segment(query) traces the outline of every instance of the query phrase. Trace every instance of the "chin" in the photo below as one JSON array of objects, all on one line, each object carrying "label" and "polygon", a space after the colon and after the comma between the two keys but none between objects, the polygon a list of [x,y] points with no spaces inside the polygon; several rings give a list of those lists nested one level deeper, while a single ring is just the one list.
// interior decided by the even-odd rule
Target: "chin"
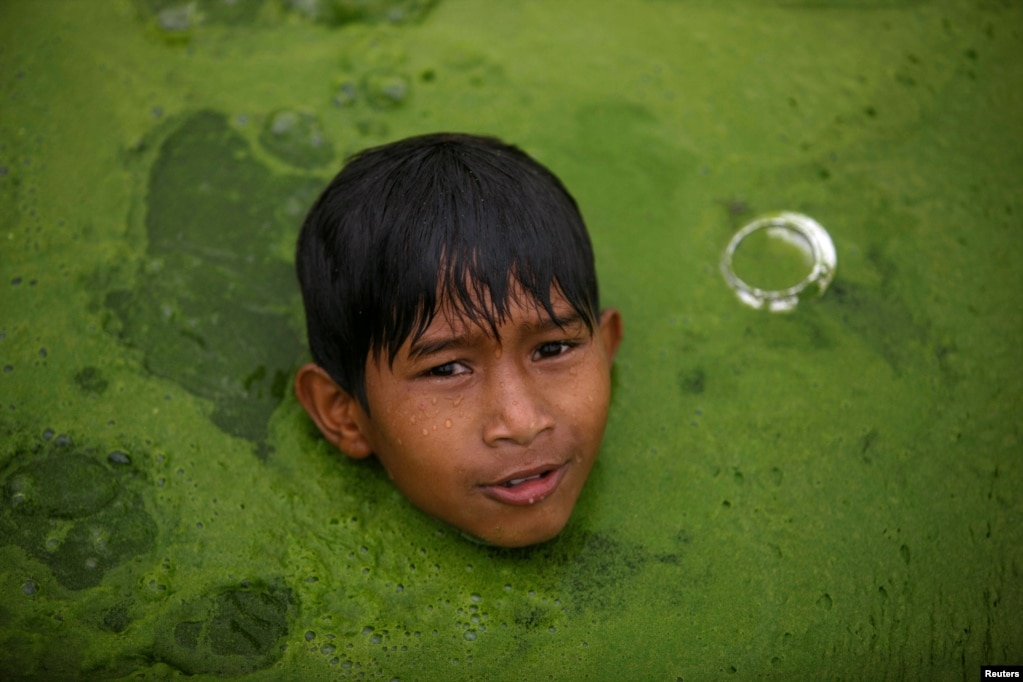
[{"label": "chin", "polygon": [[463,533],[475,541],[492,546],[504,548],[521,548],[546,542],[556,537],[563,529],[567,523],[567,518],[555,523],[546,523],[540,526],[512,530],[499,527],[485,533],[478,534],[471,531],[463,530]]}]

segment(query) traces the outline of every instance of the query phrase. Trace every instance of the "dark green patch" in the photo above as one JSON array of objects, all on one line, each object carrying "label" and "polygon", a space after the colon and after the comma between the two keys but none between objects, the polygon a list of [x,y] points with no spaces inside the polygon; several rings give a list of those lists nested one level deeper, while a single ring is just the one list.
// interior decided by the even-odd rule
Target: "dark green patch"
[{"label": "dark green patch", "polygon": [[[622,542],[601,533],[587,533],[576,535],[562,535],[556,542],[514,550],[492,549],[492,554],[504,560],[520,560],[531,563],[542,563],[548,576],[560,576],[560,584],[572,597],[568,600],[578,611],[587,608],[604,610],[613,608],[625,598],[622,586],[638,573],[651,556],[640,546]],[[525,605],[515,613],[516,622],[524,627],[537,627],[548,622],[552,614],[545,606]]]},{"label": "dark green patch", "polygon": [[103,376],[101,372],[98,368],[91,366],[87,366],[74,375],[74,381],[84,393],[92,395],[102,395],[108,387],[109,383]]},{"label": "dark green patch", "polygon": [[196,649],[199,644],[199,639],[202,633],[203,623],[199,622],[181,622],[176,625],[174,629],[174,639],[177,644],[188,649]]},{"label": "dark green patch", "polygon": [[639,571],[648,558],[641,547],[624,543],[603,534],[592,534],[587,537],[579,551],[572,556],[565,577],[565,584],[575,597],[575,601],[583,606],[605,609],[613,608],[625,595],[622,586],[628,583]]},{"label": "dark green patch", "polygon": [[123,632],[132,621],[127,603],[119,603],[109,609],[104,614],[100,626],[103,629],[111,632],[118,633]]},{"label": "dark green patch", "polygon": [[122,484],[118,477],[95,460],[90,452],[56,440],[46,449],[16,453],[15,460],[30,460],[6,476],[3,482],[3,507],[0,511],[0,545],[18,545],[27,553],[49,567],[57,581],[67,589],[78,590],[98,585],[108,570],[152,548],[156,535],[156,525],[145,509],[140,496]]},{"label": "dark green patch", "polygon": [[294,597],[289,589],[277,586],[261,586],[248,588],[231,588],[214,595],[201,597],[185,604],[171,618],[172,624],[165,626],[157,635],[155,650],[156,657],[187,674],[206,674],[229,675],[255,671],[269,666],[281,656],[283,640],[287,637],[289,613],[294,609]]},{"label": "dark green patch", "polygon": [[249,145],[218,112],[203,111],[189,116],[162,144],[150,174],[145,226],[148,237],[148,254],[138,273],[134,290],[110,292],[105,301],[119,318],[121,339],[144,352],[144,364],[150,372],[175,381],[194,394],[214,403],[213,422],[230,434],[262,442],[267,421],[284,394],[293,363],[302,351],[299,334],[291,327],[288,312],[299,306],[293,267],[276,255],[277,244],[293,241],[302,216],[320,189],[321,181],[290,175],[274,175],[253,158]]},{"label": "dark green patch", "polygon": [[13,472],[3,485],[5,507],[21,516],[36,515],[65,519],[75,519],[95,513],[112,502],[116,494],[116,482],[113,475],[97,462],[86,455],[64,447],[56,447],[45,457],[28,463]]},{"label": "dark green patch", "polygon": [[701,368],[695,368],[691,370],[679,370],[677,377],[677,383],[680,390],[683,394],[694,395],[698,395],[704,392],[706,385],[706,380],[705,371]]},{"label": "dark green patch", "polygon": [[894,292],[879,297],[872,294],[859,284],[838,278],[832,285],[827,295],[821,301],[820,310],[837,315],[847,328],[859,336],[886,361],[897,375],[901,374],[909,360],[911,350],[910,343],[926,341],[927,331],[917,323],[912,312]]}]

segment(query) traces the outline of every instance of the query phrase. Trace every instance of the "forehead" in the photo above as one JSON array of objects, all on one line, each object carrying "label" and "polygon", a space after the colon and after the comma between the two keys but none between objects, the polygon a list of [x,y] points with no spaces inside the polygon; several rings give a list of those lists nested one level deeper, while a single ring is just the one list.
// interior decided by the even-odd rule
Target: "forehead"
[{"label": "forehead", "polygon": [[540,301],[516,285],[511,289],[503,306],[495,306],[488,296],[475,296],[470,306],[446,296],[442,298],[428,324],[421,332],[410,337],[409,342],[413,343],[419,339],[439,333],[452,333],[460,335],[481,334],[500,340],[500,328],[508,326],[530,328],[545,328],[551,325],[564,326],[580,320],[580,316],[567,299],[555,285],[551,287],[549,309]]}]

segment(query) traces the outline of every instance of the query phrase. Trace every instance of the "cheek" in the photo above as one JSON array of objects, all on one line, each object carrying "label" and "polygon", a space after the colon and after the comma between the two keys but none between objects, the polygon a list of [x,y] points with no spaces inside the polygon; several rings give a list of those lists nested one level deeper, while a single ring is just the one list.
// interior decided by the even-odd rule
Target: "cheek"
[{"label": "cheek", "polygon": [[584,435],[599,438],[606,420],[610,398],[610,377],[603,373],[594,371],[586,372],[581,371],[576,373],[573,381],[558,383],[558,403],[561,414],[575,427],[582,431]]},{"label": "cheek", "polygon": [[470,401],[466,401],[463,394],[453,397],[440,397],[423,392],[408,390],[395,395],[385,408],[387,419],[386,434],[382,434],[390,447],[417,452],[460,434],[461,439],[466,437],[465,430],[471,424],[472,416],[467,408]]}]

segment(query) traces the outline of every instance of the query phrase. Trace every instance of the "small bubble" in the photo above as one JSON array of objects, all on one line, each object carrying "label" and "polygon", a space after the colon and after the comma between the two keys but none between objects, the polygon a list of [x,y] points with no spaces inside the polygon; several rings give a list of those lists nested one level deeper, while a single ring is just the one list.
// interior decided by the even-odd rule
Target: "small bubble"
[{"label": "small bubble", "polygon": [[26,595],[32,596],[38,592],[38,586],[36,582],[32,580],[27,580],[22,587],[22,592]]},{"label": "small bubble", "polygon": [[316,638],[316,634],[315,632],[310,630],[305,633],[305,637],[306,641],[311,641]]},{"label": "small bubble", "polygon": [[471,602],[478,603],[482,600],[482,596],[476,593],[474,593],[470,595]]},{"label": "small bubble", "polygon": [[330,655],[336,652],[336,648],[333,644],[324,644],[320,649],[321,653],[325,655]]},{"label": "small bubble", "polygon": [[475,641],[477,638],[477,632],[470,630],[464,633],[464,639],[468,641]]},{"label": "small bubble", "polygon": [[38,353],[39,357],[43,358],[47,358],[48,353],[47,349],[44,347],[39,349]]},{"label": "small bubble", "polygon": [[6,373],[11,373],[13,370],[13,366],[8,364],[3,367],[3,372]]},{"label": "small bubble", "polygon": [[55,433],[52,429],[47,428],[43,431],[42,436],[45,440],[49,440],[54,437]]},{"label": "small bubble", "polygon": [[20,285],[22,281],[22,277],[19,276],[12,279],[10,283],[12,286],[16,286]]}]

